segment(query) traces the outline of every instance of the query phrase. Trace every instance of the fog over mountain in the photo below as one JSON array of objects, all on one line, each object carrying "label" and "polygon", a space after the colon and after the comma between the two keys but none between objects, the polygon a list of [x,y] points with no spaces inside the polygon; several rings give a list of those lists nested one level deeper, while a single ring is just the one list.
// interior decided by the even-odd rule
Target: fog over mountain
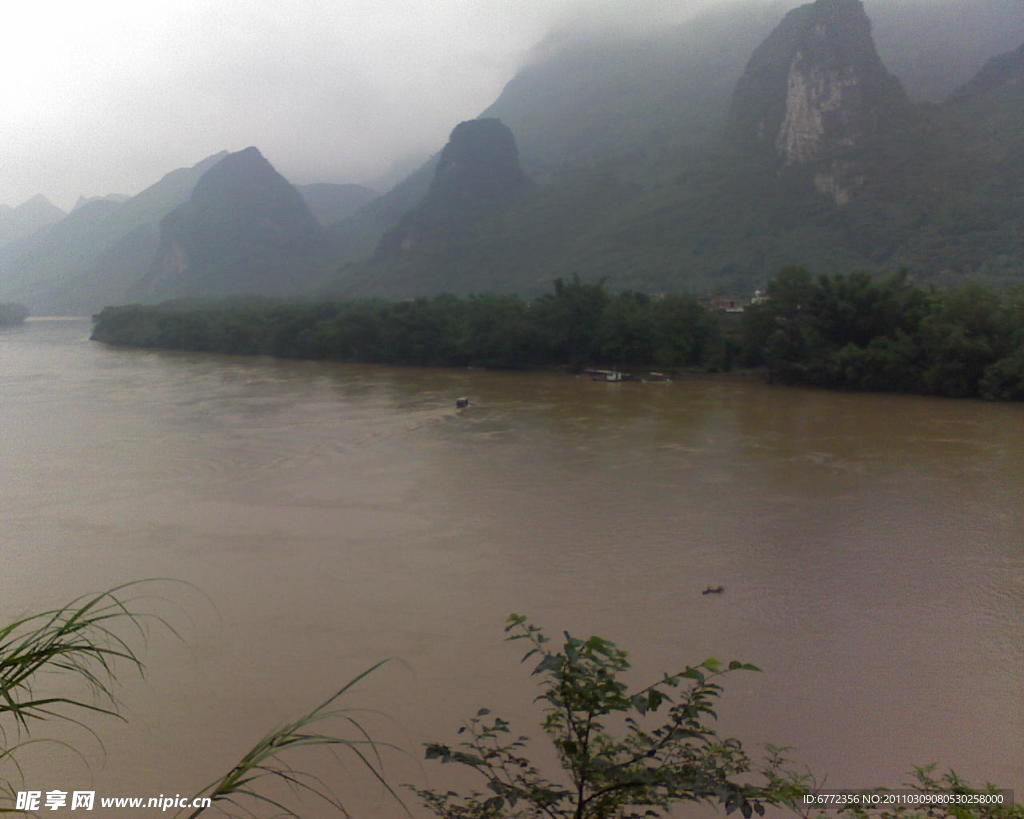
[{"label": "fog over mountain", "polygon": [[[0,204],[15,206],[41,193],[67,212],[82,195],[135,194],[172,168],[189,166],[212,153],[258,145],[293,184],[360,182],[378,190],[402,178],[393,167],[409,169],[443,146],[454,124],[482,113],[521,66],[536,55],[536,43],[670,26],[703,10],[758,6],[766,30],[796,3],[791,0],[489,0],[396,0],[383,4],[369,0],[262,3],[257,0],[152,0],[146,3],[102,0],[87,4],[61,4],[59,15],[43,4],[17,4],[8,11],[0,41],[0,121],[4,161],[0,177]],[[952,86],[965,82],[987,58],[1017,46],[1002,17],[989,12],[1020,0],[870,0],[881,56],[912,94],[940,95],[931,64],[948,58],[949,15],[931,13],[941,7],[955,8],[955,26],[971,35],[960,40],[976,44],[956,58],[963,66]],[[894,22],[924,19],[911,46],[894,33]]]},{"label": "fog over mountain", "polygon": [[428,295],[445,290],[541,293],[554,278],[579,272],[636,290],[749,290],[784,264],[887,270],[906,266],[924,276],[956,280],[978,274],[1007,282],[1020,279],[1019,204],[1021,106],[1017,73],[1024,26],[1022,0],[721,0],[605,2],[472,0],[331,5],[320,0],[270,7],[243,0],[222,6],[157,1],[138,10],[107,2],[43,28],[27,10],[24,43],[45,44],[33,52],[14,42],[3,58],[17,61],[0,115],[7,140],[0,189],[0,295],[40,310],[88,312],[123,299],[246,293]]},{"label": "fog over mountain", "polygon": [[494,98],[533,45],[553,29],[568,27],[591,30],[610,25],[659,25],[682,18],[709,0],[460,0],[352,0],[343,4],[322,0],[286,0],[271,4],[254,0],[149,0],[145,3],[101,0],[87,4],[61,4],[59,15],[44,4],[17,4],[8,9],[0,39],[0,120],[4,161],[0,177],[0,203],[14,206],[41,192],[67,211],[79,198],[117,191],[133,195],[171,168],[187,166],[217,151],[259,145],[294,183],[375,181],[396,163],[424,157],[442,147],[454,123],[479,114]]}]

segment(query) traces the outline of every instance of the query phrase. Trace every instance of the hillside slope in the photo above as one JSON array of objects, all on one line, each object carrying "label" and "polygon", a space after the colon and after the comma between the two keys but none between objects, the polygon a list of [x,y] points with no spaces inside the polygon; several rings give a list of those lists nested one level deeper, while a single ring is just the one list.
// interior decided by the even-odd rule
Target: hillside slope
[{"label": "hillside slope", "polygon": [[[958,281],[973,274],[1012,282],[1024,278],[1024,248],[1021,244],[1024,13],[1005,0],[734,0],[679,25],[640,32],[552,33],[480,117],[458,128],[481,152],[460,155],[456,140],[393,189],[375,198],[360,186],[312,185],[297,192],[253,149],[237,153],[218,171],[225,153],[173,173],[129,201],[101,198],[86,202],[58,222],[0,247],[0,299],[24,301],[36,312],[89,312],[116,301],[234,293],[418,296],[440,291],[544,293],[556,277],[604,278],[614,289],[747,293],[784,265],[800,264],[831,271],[911,269],[917,277]],[[11,211],[0,209],[0,232]]]},{"label": "hillside slope", "polygon": [[0,247],[4,246],[25,238],[63,219],[66,214],[42,195],[37,195],[15,207],[0,205]]},{"label": "hillside slope", "polygon": [[[763,15],[740,26],[725,12],[703,18],[688,29],[659,34],[637,62],[637,42],[574,43],[524,69],[486,113],[500,115],[519,143],[524,167],[540,184],[524,192],[496,218],[480,219],[471,239],[434,234],[431,246],[388,257],[379,244],[372,264],[348,265],[339,281],[344,292],[410,296],[445,290],[542,292],[553,278],[579,274],[620,288],[748,292],[783,265],[802,264],[834,271],[910,267],[920,275],[955,278],[974,273],[1021,278],[1024,250],[1010,240],[1021,213],[1010,163],[1019,140],[1020,105],[1012,82],[979,97],[978,87],[1006,74],[1003,57],[942,106],[914,104],[879,56],[871,22],[860,0],[818,0],[795,7],[765,31]],[[759,30],[764,34],[741,62],[723,42],[731,33],[751,41]],[[678,48],[688,37],[703,42],[705,50]],[[417,208],[422,222],[433,206],[424,198]],[[922,4],[907,0],[904,12],[920,14]],[[940,2],[936,7],[948,20],[953,6]],[[688,59],[703,67],[680,73]]]},{"label": "hillside slope", "polygon": [[248,293],[281,295],[301,293],[322,277],[328,248],[320,226],[298,191],[279,174],[254,146],[223,157],[198,180],[189,200],[164,217],[160,223],[160,242],[146,276],[128,292],[131,298],[149,301],[188,296],[195,297]]},{"label": "hillside slope", "polygon": [[189,197],[200,177],[223,157],[224,153],[211,156],[191,167],[174,170],[151,186],[124,202],[102,199],[87,202],[50,227],[6,248],[0,259],[0,298],[25,302],[37,313],[91,313],[104,305],[124,299],[128,288],[140,278],[148,267],[157,243],[159,220]]}]

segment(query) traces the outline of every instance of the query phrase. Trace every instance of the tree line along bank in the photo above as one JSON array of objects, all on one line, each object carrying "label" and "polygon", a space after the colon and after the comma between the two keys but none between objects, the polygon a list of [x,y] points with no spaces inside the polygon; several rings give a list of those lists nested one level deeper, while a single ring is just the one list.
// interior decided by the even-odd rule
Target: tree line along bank
[{"label": "tree line along bank", "polygon": [[248,298],[107,307],[94,317],[93,339],[114,345],[385,364],[508,368],[563,367],[576,371],[590,365],[718,372],[741,367],[762,367],[774,382],[844,389],[903,392],[997,400],[1024,400],[1024,288],[999,290],[976,283],[945,290],[915,285],[905,273],[876,278],[866,273],[815,276],[801,267],[782,269],[767,285],[765,298],[736,314],[711,310],[693,295],[652,296],[634,292],[610,293],[603,284],[557,279],[551,292],[530,301],[511,295],[442,296],[401,302],[374,300],[303,302]]}]

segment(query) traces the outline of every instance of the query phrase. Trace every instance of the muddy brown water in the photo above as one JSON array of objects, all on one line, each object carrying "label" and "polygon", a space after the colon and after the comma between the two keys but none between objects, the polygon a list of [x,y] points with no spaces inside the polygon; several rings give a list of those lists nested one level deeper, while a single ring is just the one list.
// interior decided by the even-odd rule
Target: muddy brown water
[{"label": "muddy brown water", "polygon": [[[761,742],[793,746],[791,754],[835,787],[897,786],[914,765],[936,762],[966,776],[1024,790],[1024,406],[789,389],[731,377],[692,378],[667,384],[605,384],[559,374],[396,368],[113,349],[88,341],[89,321],[36,321],[0,331],[0,434],[3,446],[0,612],[6,619],[138,577],[175,578],[195,585],[156,584],[141,605],[166,616],[182,639],[153,627],[143,648],[147,677],[123,676],[118,695],[127,723],[89,716],[103,746],[83,730],[39,732],[69,738],[89,763],[54,745],[24,751],[27,787],[147,795],[193,792],[222,772],[261,734],[312,704],[379,659],[395,658],[348,697],[377,736],[407,750],[385,755],[391,781],[448,786],[449,771],[419,762],[422,741],[451,739],[463,718],[486,705],[535,734],[534,689],[517,647],[502,643],[503,618],[517,610],[553,631],[609,636],[631,651],[637,683],[709,656],[757,663],[764,670],[727,679],[720,726],[756,750]],[[304,760],[344,796],[356,817],[401,815],[355,764]],[[329,815],[324,806],[301,801],[303,816]],[[453,401],[464,394],[474,403],[458,413]],[[707,585],[724,586],[722,595],[701,595]]]}]

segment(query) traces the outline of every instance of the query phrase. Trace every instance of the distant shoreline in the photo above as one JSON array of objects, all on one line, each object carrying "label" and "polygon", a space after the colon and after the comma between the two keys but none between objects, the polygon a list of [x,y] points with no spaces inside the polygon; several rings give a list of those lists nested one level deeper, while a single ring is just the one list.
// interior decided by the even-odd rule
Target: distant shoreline
[{"label": "distant shoreline", "polygon": [[0,326],[15,326],[23,324],[30,314],[28,308],[21,304],[13,303],[0,303]]},{"label": "distant shoreline", "polygon": [[619,383],[624,372],[715,373],[754,368],[766,373],[768,382],[872,393],[906,393],[1007,401],[1024,401],[1024,288],[1002,292],[974,284],[947,290],[917,286],[904,274],[876,278],[866,274],[815,276],[803,268],[784,268],[768,285],[766,295],[743,307],[739,315],[712,309],[692,295],[652,296],[635,292],[609,293],[601,284],[556,280],[553,292],[528,302],[509,295],[444,296],[399,302],[381,300],[292,302],[253,298],[107,307],[95,316],[91,339],[120,346],[379,364],[582,372],[591,368],[596,379]]}]

